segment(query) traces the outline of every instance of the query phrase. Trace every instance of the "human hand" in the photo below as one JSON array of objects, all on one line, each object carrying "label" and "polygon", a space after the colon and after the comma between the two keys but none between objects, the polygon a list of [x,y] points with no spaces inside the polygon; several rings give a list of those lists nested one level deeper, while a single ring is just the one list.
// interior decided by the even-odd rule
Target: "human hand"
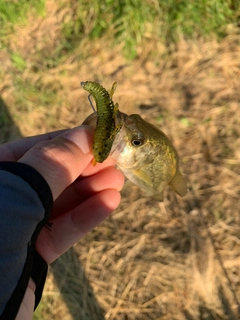
[{"label": "human hand", "polygon": [[23,139],[4,144],[0,148],[0,161],[18,161],[29,165],[36,169],[45,179],[51,188],[54,200],[54,205],[52,215],[50,220],[53,224],[51,230],[44,228],[39,236],[37,243],[37,250],[47,263],[51,263],[67,250],[85,234],[97,225],[109,215],[118,205],[120,201],[120,196],[119,191],[122,187],[124,182],[123,174],[119,170],[115,169],[115,162],[112,158],[107,159],[104,163],[93,166],[91,163],[93,157],[92,152],[93,129],[88,126],[81,126],[71,130],[64,130],[51,133]]},{"label": "human hand", "polygon": [[[97,225],[109,215],[118,205],[120,201],[120,196],[119,192],[124,182],[124,178],[121,172],[114,168],[115,163],[113,159],[108,159],[102,164],[98,164],[93,167],[91,163],[93,157],[91,152],[92,148],[93,130],[87,126],[82,126],[72,130],[53,133],[46,135],[23,139],[0,146],[0,161],[20,161],[33,167],[43,176],[50,186],[54,200],[53,212],[50,221],[53,223],[50,230],[44,227],[38,237],[36,248],[39,253],[47,263],[51,263],[67,250],[85,234]],[[28,319],[30,302],[30,313],[33,311],[34,284],[30,282],[22,305],[19,311],[20,319]]]}]

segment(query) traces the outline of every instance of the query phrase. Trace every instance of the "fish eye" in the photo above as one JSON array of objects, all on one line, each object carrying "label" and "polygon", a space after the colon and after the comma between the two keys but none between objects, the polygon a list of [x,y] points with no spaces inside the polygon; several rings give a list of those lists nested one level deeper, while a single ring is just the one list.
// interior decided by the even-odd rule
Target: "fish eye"
[{"label": "fish eye", "polygon": [[137,147],[143,145],[144,140],[142,139],[137,138],[135,139],[134,139],[131,141],[132,145]]}]

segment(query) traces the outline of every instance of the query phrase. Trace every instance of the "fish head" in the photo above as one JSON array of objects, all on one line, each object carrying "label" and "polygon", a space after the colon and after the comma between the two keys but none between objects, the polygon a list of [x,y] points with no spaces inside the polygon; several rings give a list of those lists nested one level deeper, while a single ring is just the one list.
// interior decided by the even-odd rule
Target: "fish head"
[{"label": "fish head", "polygon": [[179,161],[177,152],[168,138],[161,130],[144,120],[139,115],[135,114],[129,116],[125,114],[121,113],[121,120],[123,124],[121,131],[114,141],[113,147],[110,155],[116,160],[118,168],[124,173],[127,178],[137,185],[150,196],[159,200],[162,200],[163,196],[163,191],[166,185],[170,185],[176,193],[182,196],[185,195],[187,190],[185,181],[179,170]]},{"label": "fish head", "polygon": [[[121,128],[114,140],[110,154],[110,156],[116,160],[117,166],[124,174],[127,178],[143,190],[148,195],[158,200],[163,200],[163,190],[168,184],[178,194],[183,197],[187,191],[186,182],[179,170],[179,160],[177,152],[168,138],[161,130],[144,120],[138,114],[127,115],[119,111],[116,118],[116,125],[122,124]],[[97,114],[93,113],[85,120],[83,124],[88,124],[96,129]]]}]

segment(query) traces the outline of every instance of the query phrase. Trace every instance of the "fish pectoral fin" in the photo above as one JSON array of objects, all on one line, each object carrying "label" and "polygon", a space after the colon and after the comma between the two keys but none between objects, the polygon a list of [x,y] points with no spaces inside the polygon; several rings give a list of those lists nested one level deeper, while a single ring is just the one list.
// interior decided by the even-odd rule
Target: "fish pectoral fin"
[{"label": "fish pectoral fin", "polygon": [[182,175],[178,170],[177,173],[170,183],[169,184],[172,189],[179,195],[181,196],[185,196],[187,192],[187,185],[185,180]]},{"label": "fish pectoral fin", "polygon": [[140,169],[138,170],[134,170],[134,172],[133,172],[138,178],[142,180],[147,184],[151,186],[153,186],[152,180],[148,174],[144,171]]}]

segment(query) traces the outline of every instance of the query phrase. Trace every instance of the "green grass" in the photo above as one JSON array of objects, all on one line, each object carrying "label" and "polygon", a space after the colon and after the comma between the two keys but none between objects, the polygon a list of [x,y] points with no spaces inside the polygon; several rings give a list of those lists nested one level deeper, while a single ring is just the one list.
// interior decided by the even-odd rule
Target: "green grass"
[{"label": "green grass", "polygon": [[[12,24],[21,23],[26,20],[26,18],[30,10],[39,14],[43,15],[45,11],[44,9],[45,5],[45,0],[30,0],[32,1],[24,0],[1,0],[0,5],[0,22],[1,26],[4,26],[4,24],[10,23]],[[4,31],[3,29],[2,32]]]},{"label": "green grass", "polygon": [[7,39],[9,34],[13,33],[16,25],[24,25],[27,21],[27,17],[29,13],[34,14],[41,15],[43,16],[45,12],[45,0],[30,0],[32,1],[24,0],[1,0],[0,3],[0,49],[8,45]]},{"label": "green grass", "polygon": [[[236,22],[240,16],[240,2],[232,0],[155,0],[108,0],[104,2],[97,0],[90,1],[64,0],[58,1],[58,12],[64,12],[59,23],[60,32],[57,39],[54,39],[53,45],[47,46],[29,56],[24,52],[12,49],[11,37],[23,26],[28,27],[28,20],[29,16],[38,18],[46,15],[45,6],[45,0],[1,0],[0,5],[0,48],[8,51],[12,64],[12,69],[17,101],[19,105],[24,105],[28,110],[34,104],[51,106],[56,99],[58,92],[51,85],[47,87],[40,83],[32,83],[25,78],[21,80],[23,71],[30,75],[43,73],[62,65],[71,55],[82,61],[89,55],[89,49],[77,51],[84,47],[84,43],[90,43],[99,39],[106,41],[106,47],[114,49],[114,45],[123,43],[123,54],[130,59],[137,57],[138,49],[144,46],[148,41],[161,42],[168,47],[177,43],[180,37],[195,39],[201,37],[218,36],[223,37],[226,24]],[[159,60],[158,53],[154,53]],[[43,33],[42,38],[47,34]]]},{"label": "green grass", "polygon": [[[116,44],[123,44],[123,54],[130,59],[137,57],[138,49],[144,46],[148,41],[161,42],[168,47],[177,43],[180,37],[195,39],[202,37],[216,36],[223,37],[226,24],[236,22],[240,16],[240,2],[232,0],[149,0],[107,0],[103,2],[98,0],[89,1],[63,0],[57,2],[58,12],[64,12],[59,23],[60,31],[58,37],[54,39],[52,46],[47,46],[29,56],[19,48],[13,49],[11,38],[24,26],[28,28],[28,17],[40,18],[46,16],[45,0],[1,0],[0,5],[0,48],[8,52],[12,65],[13,81],[16,91],[16,103],[23,109],[31,110],[34,105],[50,106],[55,102],[58,96],[58,90],[54,89],[56,85],[45,85],[40,82],[33,82],[27,78],[21,79],[24,71],[31,79],[31,75],[47,72],[65,63],[69,56],[73,56],[82,61],[89,55],[89,45],[87,50],[78,50],[84,47],[84,43],[90,43],[99,39],[104,40],[107,48],[113,50]],[[154,53],[159,60],[158,53]],[[42,38],[47,35],[43,33]],[[24,43],[24,38],[20,39]]]},{"label": "green grass", "polygon": [[[104,37],[111,40],[112,44],[122,42],[124,43],[124,52],[127,57],[132,58],[136,57],[137,53],[137,48],[142,45],[146,39],[157,39],[166,44],[176,43],[180,37],[191,38],[208,37],[212,35],[216,35],[220,37],[224,36],[226,24],[235,23],[239,20],[240,14],[240,1],[228,0],[160,0],[152,1],[148,0],[144,1],[140,0],[108,0],[104,2],[98,0],[88,1],[87,0],[79,1],[72,1],[59,1],[60,10],[64,8],[68,8],[68,14],[65,16],[61,26],[63,36],[61,45],[57,48],[58,54],[65,54],[74,50],[80,44],[83,39],[98,39]],[[31,1],[23,0],[14,1],[10,0],[2,0],[0,4],[0,23],[1,27],[0,36],[13,31],[14,25],[24,23],[29,13],[44,15],[45,11],[45,0],[35,0]]]},{"label": "green grass", "polygon": [[25,61],[23,57],[19,54],[16,52],[12,52],[11,57],[13,66],[20,71],[23,71],[26,67],[27,66]]},{"label": "green grass", "polygon": [[63,33],[70,48],[86,37],[92,39],[98,39],[108,34],[118,42],[124,41],[125,45],[124,49],[127,56],[131,58],[135,57],[137,53],[137,46],[142,45],[144,38],[149,38],[158,39],[167,44],[172,42],[176,43],[181,35],[186,38],[191,38],[208,37],[212,35],[216,35],[220,37],[224,36],[226,25],[230,23],[236,23],[240,16],[240,5],[238,1],[230,0],[168,0],[149,1],[133,0],[110,0],[103,2],[96,0],[91,2],[87,1],[75,2],[75,9],[72,13],[71,19],[63,25]]}]

